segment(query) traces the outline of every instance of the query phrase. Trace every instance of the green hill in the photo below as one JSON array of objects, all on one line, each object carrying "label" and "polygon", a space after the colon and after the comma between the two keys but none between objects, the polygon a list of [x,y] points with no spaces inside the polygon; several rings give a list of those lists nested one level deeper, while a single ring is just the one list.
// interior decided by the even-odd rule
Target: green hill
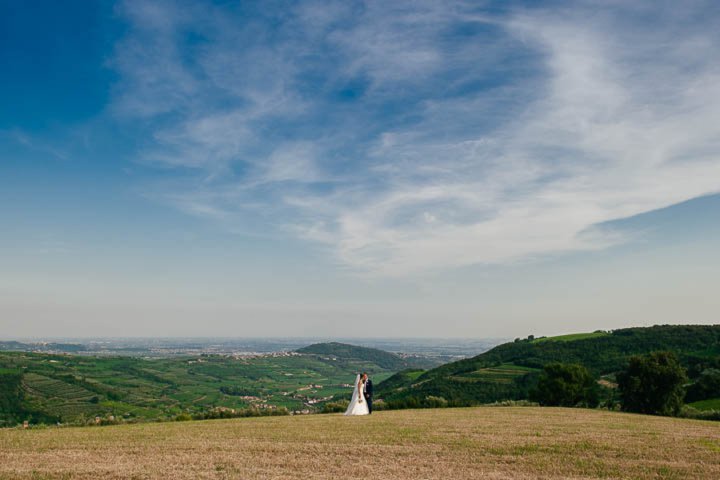
[{"label": "green hill", "polygon": [[419,406],[427,396],[443,397],[454,405],[471,405],[506,400],[526,399],[544,365],[552,362],[577,363],[584,365],[596,376],[611,375],[620,370],[630,356],[660,350],[674,351],[689,371],[691,378],[698,375],[703,369],[720,366],[720,325],[704,326],[671,326],[666,325],[646,328],[629,328],[612,331],[570,335],[547,338],[519,340],[501,345],[475,357],[447,364],[428,371],[418,376],[401,381],[397,375],[376,386],[377,396],[396,406]]},{"label": "green hill", "polygon": [[333,342],[315,344],[295,350],[299,353],[316,355],[327,359],[332,358],[338,361],[360,361],[371,362],[387,370],[396,371],[409,368],[429,368],[438,364],[425,357],[402,357],[396,354],[373,348],[352,345],[343,343]]}]

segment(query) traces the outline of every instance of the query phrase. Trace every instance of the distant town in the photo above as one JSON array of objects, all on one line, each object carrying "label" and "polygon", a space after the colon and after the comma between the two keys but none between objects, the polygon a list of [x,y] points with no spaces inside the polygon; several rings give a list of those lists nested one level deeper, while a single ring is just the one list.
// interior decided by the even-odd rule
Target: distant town
[{"label": "distant town", "polygon": [[[222,355],[240,358],[249,358],[263,356],[291,356],[296,349],[315,343],[327,341],[327,338],[309,338],[123,338],[22,338],[0,341],[0,351],[19,351],[56,354],[68,354],[94,356],[125,356],[145,358],[167,358],[180,356]],[[368,339],[333,339],[334,340],[380,349],[398,354],[403,357],[421,356],[426,357],[438,357],[448,362],[476,354],[508,340],[500,338],[475,339]]]}]

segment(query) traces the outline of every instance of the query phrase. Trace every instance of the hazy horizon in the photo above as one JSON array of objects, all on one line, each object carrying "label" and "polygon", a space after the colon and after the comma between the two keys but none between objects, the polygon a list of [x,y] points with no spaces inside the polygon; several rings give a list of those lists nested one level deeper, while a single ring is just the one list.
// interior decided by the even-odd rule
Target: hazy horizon
[{"label": "hazy horizon", "polygon": [[237,5],[214,1],[128,0],[89,3],[9,2],[0,5],[0,63],[0,174],[0,330],[14,338],[187,337],[284,338],[515,338],[665,324],[718,324],[720,265],[720,5],[715,2],[656,3],[538,2],[286,2]]}]

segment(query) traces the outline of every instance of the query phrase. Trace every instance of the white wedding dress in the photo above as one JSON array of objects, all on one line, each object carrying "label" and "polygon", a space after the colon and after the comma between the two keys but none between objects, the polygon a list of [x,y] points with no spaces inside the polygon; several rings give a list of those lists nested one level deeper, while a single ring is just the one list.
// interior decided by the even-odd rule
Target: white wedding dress
[{"label": "white wedding dress", "polygon": [[369,414],[367,402],[364,396],[364,383],[360,383],[360,375],[357,375],[354,385],[354,388],[351,401],[344,415],[348,416],[361,415],[367,415]]}]

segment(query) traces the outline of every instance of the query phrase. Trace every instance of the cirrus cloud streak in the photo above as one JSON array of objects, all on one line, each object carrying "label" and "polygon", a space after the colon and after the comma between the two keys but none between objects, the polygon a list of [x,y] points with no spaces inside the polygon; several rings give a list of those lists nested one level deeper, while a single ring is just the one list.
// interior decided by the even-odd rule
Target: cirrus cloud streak
[{"label": "cirrus cloud streak", "polygon": [[712,4],[605,6],[590,2],[555,8],[484,10],[471,3],[368,3],[361,7],[303,2],[286,10],[247,11],[202,4],[127,2],[118,11],[130,24],[128,36],[118,45],[113,64],[120,75],[113,108],[121,118],[138,122],[149,132],[137,162],[167,172],[165,180],[148,186],[148,195],[194,214],[213,217],[235,231],[290,235],[325,246],[340,265],[375,275],[394,276],[470,265],[514,262],[543,255],[604,248],[625,241],[631,233],[612,231],[599,225],[720,191],[720,37],[713,27],[720,14]]}]

